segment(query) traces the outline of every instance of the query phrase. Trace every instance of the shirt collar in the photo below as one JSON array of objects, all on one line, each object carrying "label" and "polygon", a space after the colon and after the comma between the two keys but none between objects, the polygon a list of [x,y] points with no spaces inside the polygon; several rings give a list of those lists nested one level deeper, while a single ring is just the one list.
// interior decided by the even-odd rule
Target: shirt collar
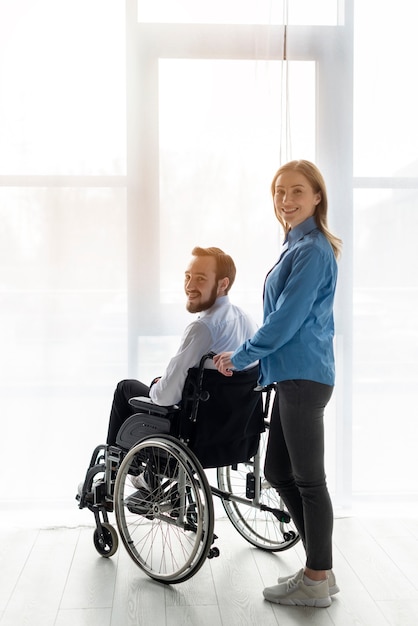
[{"label": "shirt collar", "polygon": [[315,217],[311,216],[295,227],[290,230],[287,237],[288,243],[291,248],[295,243],[301,239],[307,234],[317,228]]},{"label": "shirt collar", "polygon": [[214,304],[208,309],[204,311],[199,312],[199,316],[198,314],[199,319],[203,317],[216,309],[217,309],[226,305],[229,303],[229,297],[230,296],[227,295],[223,296],[218,296]]}]

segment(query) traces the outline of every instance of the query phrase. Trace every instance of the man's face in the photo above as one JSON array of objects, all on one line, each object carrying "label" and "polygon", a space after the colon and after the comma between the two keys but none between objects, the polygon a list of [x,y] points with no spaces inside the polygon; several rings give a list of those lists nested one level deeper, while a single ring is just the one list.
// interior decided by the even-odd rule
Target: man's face
[{"label": "man's face", "polygon": [[185,272],[185,279],[184,286],[187,299],[186,304],[186,308],[189,312],[194,313],[200,312],[209,309],[215,302],[219,294],[218,281],[216,275],[216,262],[215,258],[208,256],[197,257],[193,257]]}]

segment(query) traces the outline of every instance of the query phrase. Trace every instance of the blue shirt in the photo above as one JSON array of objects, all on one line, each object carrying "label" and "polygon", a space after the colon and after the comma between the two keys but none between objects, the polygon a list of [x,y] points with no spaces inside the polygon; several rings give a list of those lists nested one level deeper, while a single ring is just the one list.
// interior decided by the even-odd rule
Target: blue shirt
[{"label": "blue shirt", "polygon": [[333,249],[326,238],[317,227],[314,216],[309,218],[289,231],[287,246],[277,263],[267,275],[264,290],[264,319],[263,324],[253,337],[240,346],[232,355],[232,363],[236,369],[241,370],[254,360],[260,360],[260,383],[264,385],[285,380],[303,379],[333,385],[335,381],[335,369],[333,347],[334,326],[333,305],[337,275],[337,266]]}]

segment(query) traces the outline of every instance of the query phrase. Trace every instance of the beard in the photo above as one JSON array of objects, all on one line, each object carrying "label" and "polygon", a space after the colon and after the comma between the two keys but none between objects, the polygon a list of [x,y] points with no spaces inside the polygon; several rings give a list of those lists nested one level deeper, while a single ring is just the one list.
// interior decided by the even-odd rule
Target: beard
[{"label": "beard", "polygon": [[195,302],[191,302],[187,301],[186,306],[187,311],[191,313],[196,313],[201,312],[207,310],[212,307],[215,302],[217,298],[217,285],[214,285],[210,294],[207,300],[202,300]]}]

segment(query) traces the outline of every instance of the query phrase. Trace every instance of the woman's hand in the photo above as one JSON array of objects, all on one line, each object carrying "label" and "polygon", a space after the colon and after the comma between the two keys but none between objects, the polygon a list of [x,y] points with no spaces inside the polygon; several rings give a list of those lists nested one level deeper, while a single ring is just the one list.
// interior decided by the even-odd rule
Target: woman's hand
[{"label": "woman's hand", "polygon": [[213,357],[213,361],[215,365],[219,372],[226,376],[233,376],[233,365],[231,359],[231,355],[234,353],[232,352],[225,352],[218,354]]}]

